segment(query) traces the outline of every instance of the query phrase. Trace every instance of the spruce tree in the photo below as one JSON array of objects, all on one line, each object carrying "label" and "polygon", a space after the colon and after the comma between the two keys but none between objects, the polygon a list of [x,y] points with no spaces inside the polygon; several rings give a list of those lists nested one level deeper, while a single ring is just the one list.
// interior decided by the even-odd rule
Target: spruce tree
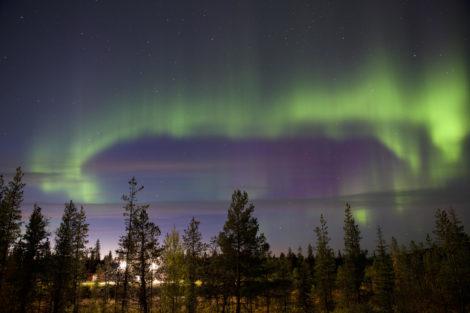
[{"label": "spruce tree", "polygon": [[54,267],[53,290],[53,313],[63,313],[70,300],[74,296],[72,292],[73,288],[74,262],[73,258],[74,252],[73,239],[74,241],[74,231],[73,226],[74,220],[77,210],[72,201],[71,201],[65,205],[64,212],[61,223],[56,232],[55,242]]},{"label": "spruce tree", "polygon": [[46,229],[48,223],[47,219],[43,216],[41,208],[35,204],[33,211],[26,226],[26,230],[22,240],[24,254],[23,259],[23,263],[21,267],[21,304],[20,311],[25,312],[31,307],[33,302],[36,300],[38,293],[42,287],[38,282],[41,274],[45,271],[43,262],[49,251],[49,245],[48,238],[49,234]]},{"label": "spruce tree", "polygon": [[344,262],[339,270],[338,281],[338,286],[341,292],[341,304],[347,307],[356,304],[360,303],[360,288],[363,280],[365,264],[365,254],[360,247],[360,241],[361,239],[359,227],[356,223],[352,214],[350,205],[346,202],[345,216],[343,229],[344,231]]},{"label": "spruce tree", "polygon": [[320,217],[320,227],[316,227],[315,230],[317,238],[315,265],[315,293],[318,299],[319,306],[323,311],[328,313],[333,311],[333,301],[332,292],[334,285],[334,279],[335,264],[333,251],[329,246],[328,227],[322,214]]},{"label": "spruce tree", "polygon": [[10,249],[20,236],[21,226],[21,212],[20,207],[23,200],[23,190],[25,185],[22,181],[24,175],[20,167],[17,167],[15,176],[5,187],[3,176],[0,174],[0,294],[2,293],[4,277],[7,263],[7,257]]},{"label": "spruce tree", "polygon": [[241,296],[242,280],[249,280],[254,279],[255,274],[253,269],[257,268],[262,260],[266,255],[269,249],[269,246],[266,241],[264,234],[259,233],[259,225],[257,219],[252,216],[254,209],[253,203],[248,204],[248,194],[239,190],[235,190],[232,196],[232,201],[228,213],[227,219],[222,230],[219,234],[217,241],[226,264],[230,266],[235,276],[235,284],[234,291],[236,299],[236,313],[240,313],[241,309]]},{"label": "spruce tree", "polygon": [[312,279],[313,277],[313,272],[315,261],[314,254],[314,250],[311,244],[308,244],[307,256],[306,261],[308,265],[309,269],[309,270],[312,274]]},{"label": "spruce tree", "polygon": [[386,251],[387,247],[385,240],[383,238],[380,226],[377,226],[377,240],[376,256],[373,264],[374,272],[373,279],[374,301],[380,312],[387,313],[393,312],[394,275],[392,261]]},{"label": "spruce tree", "polygon": [[193,216],[188,226],[184,231],[183,238],[183,242],[186,253],[185,256],[187,272],[186,275],[187,279],[186,300],[186,306],[188,313],[192,313],[196,312],[197,304],[196,284],[199,274],[200,261],[204,253],[207,249],[207,245],[202,242],[202,236],[199,230],[199,226],[200,222],[196,220]]},{"label": "spruce tree", "polygon": [[[86,255],[86,246],[85,246],[88,242],[87,238],[88,236],[88,227],[89,225],[86,221],[86,215],[83,206],[81,206],[80,210],[76,210],[72,222],[72,228],[73,234],[72,238],[73,260],[73,312],[75,313],[79,312],[79,310],[81,299],[81,282],[84,278],[84,270]],[[73,205],[72,200],[69,205]]]},{"label": "spruce tree", "polygon": [[101,240],[97,239],[95,244],[94,251],[94,259],[96,262],[100,262],[101,260],[101,246],[100,241]]}]

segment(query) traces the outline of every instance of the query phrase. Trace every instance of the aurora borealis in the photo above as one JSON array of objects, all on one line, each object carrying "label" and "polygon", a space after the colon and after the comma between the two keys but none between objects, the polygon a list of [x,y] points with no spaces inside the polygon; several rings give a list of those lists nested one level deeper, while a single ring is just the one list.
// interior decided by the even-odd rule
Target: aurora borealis
[{"label": "aurora borealis", "polygon": [[[327,211],[333,221],[340,220],[345,201],[351,201],[358,222],[368,228],[392,215],[390,225],[382,225],[386,234],[408,217],[419,218],[414,210],[433,212],[438,205],[453,206],[468,223],[470,159],[470,124],[468,4],[463,1],[355,1],[226,1],[138,2],[100,0],[68,3],[50,0],[40,4],[20,1],[0,3],[0,81],[1,85],[0,172],[9,175],[18,164],[24,167],[27,185],[25,208],[37,201],[47,210],[71,199],[84,204],[92,216],[107,216],[90,224],[97,237],[120,235],[120,198],[129,177],[134,176],[146,186],[143,201],[150,202],[157,223],[184,225],[186,216],[199,215],[208,235],[220,226],[232,189],[245,188],[253,201],[260,206],[260,221],[269,238],[280,239],[274,232],[291,227],[274,246],[278,250],[293,242],[307,243],[307,231],[294,232],[296,222],[309,231],[315,227],[312,212]],[[403,231],[415,237],[432,226],[416,221]],[[107,231],[99,233],[111,215],[117,219]]]}]

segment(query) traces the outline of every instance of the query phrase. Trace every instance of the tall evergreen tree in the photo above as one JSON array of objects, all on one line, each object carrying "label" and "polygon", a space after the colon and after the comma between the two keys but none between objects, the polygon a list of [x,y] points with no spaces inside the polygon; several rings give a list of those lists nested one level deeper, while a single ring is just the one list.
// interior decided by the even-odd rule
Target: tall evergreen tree
[{"label": "tall evergreen tree", "polygon": [[24,175],[20,167],[17,167],[15,176],[5,187],[3,176],[0,174],[0,294],[2,293],[5,271],[7,263],[7,258],[9,250],[19,237],[21,229],[21,212],[20,207],[23,200],[23,190],[25,185],[22,181]]},{"label": "tall evergreen tree", "polygon": [[143,188],[143,186],[138,186],[136,179],[133,176],[128,183],[129,185],[129,193],[122,196],[122,200],[126,202],[124,206],[125,228],[126,234],[121,237],[119,243],[119,249],[116,251],[125,265],[123,281],[123,288],[121,306],[121,312],[127,312],[129,297],[129,288],[132,275],[131,270],[131,265],[135,258],[136,254],[136,250],[135,243],[136,239],[135,226],[135,222],[140,207],[137,203],[137,195]]},{"label": "tall evergreen tree", "polygon": [[77,210],[75,205],[71,200],[70,203],[66,203],[61,223],[56,232],[55,242],[54,267],[53,290],[53,313],[60,313],[64,312],[69,300],[74,297],[72,290],[73,290],[74,248],[73,242],[74,240],[74,230],[73,226],[75,217]]},{"label": "tall evergreen tree", "polygon": [[315,293],[319,302],[319,306],[323,312],[332,312],[334,304],[333,303],[332,291],[334,286],[334,278],[335,264],[333,251],[329,246],[328,227],[322,214],[320,217],[320,227],[316,227],[315,230],[317,238],[315,265]]},{"label": "tall evergreen tree", "polygon": [[189,225],[184,231],[183,238],[184,247],[186,251],[185,255],[187,271],[186,275],[187,279],[186,302],[186,306],[188,313],[192,313],[196,312],[197,305],[196,282],[198,278],[200,262],[204,252],[207,250],[207,245],[202,242],[202,236],[199,230],[199,226],[200,222],[196,220],[193,216]]},{"label": "tall evergreen tree", "polygon": [[314,250],[311,244],[308,244],[307,256],[306,260],[310,271],[312,274],[312,279],[313,277],[313,272],[315,261],[314,254]]},{"label": "tall evergreen tree", "polygon": [[95,261],[100,262],[101,260],[101,246],[100,241],[101,240],[97,239],[95,244],[94,251],[94,257]]},{"label": "tall evergreen tree", "polygon": [[133,267],[135,272],[138,273],[140,286],[139,291],[139,303],[143,313],[149,313],[147,286],[147,278],[150,278],[150,270],[151,261],[157,258],[160,252],[158,245],[158,237],[160,234],[160,230],[154,223],[149,221],[148,212],[147,214],[148,205],[140,205],[136,213],[136,217],[134,221],[135,241],[135,248],[136,256]]},{"label": "tall evergreen tree", "polygon": [[393,312],[393,303],[394,281],[394,275],[392,262],[390,256],[386,253],[387,246],[385,241],[383,238],[380,226],[377,226],[377,243],[376,254],[373,265],[374,270],[373,283],[374,295],[375,303],[379,309],[380,312],[387,313]]},{"label": "tall evergreen tree", "polygon": [[349,203],[346,203],[345,216],[343,229],[344,231],[344,263],[338,271],[338,286],[341,292],[341,304],[347,307],[360,302],[360,289],[364,276],[365,260],[366,262],[365,254],[360,247],[360,241],[361,239],[359,227],[355,222]]},{"label": "tall evergreen tree", "polygon": [[[72,290],[73,298],[73,312],[75,313],[79,312],[80,303],[81,299],[81,281],[84,277],[84,268],[86,256],[86,246],[85,246],[88,242],[87,238],[88,236],[88,227],[89,225],[86,221],[86,215],[83,206],[81,206],[80,210],[76,210],[72,220],[72,230],[73,234],[72,238],[73,260],[73,292]],[[72,200],[69,205],[73,205]]]},{"label": "tall evergreen tree", "polygon": [[314,303],[311,292],[312,291],[313,283],[312,275],[307,262],[302,255],[298,255],[298,266],[294,270],[294,280],[297,293],[297,304],[301,311],[302,312],[309,313],[314,312]]},{"label": "tall evergreen tree", "polygon": [[46,218],[42,215],[41,208],[35,204],[33,211],[26,226],[26,230],[22,241],[24,254],[23,259],[23,263],[21,267],[21,306],[20,310],[22,313],[27,312],[27,309],[32,307],[32,304],[35,300],[42,285],[39,281],[40,276],[45,270],[43,262],[49,251],[48,233],[46,229],[48,222]]},{"label": "tall evergreen tree", "polygon": [[252,203],[248,204],[248,194],[239,190],[235,190],[232,196],[232,201],[229,209],[227,219],[222,230],[217,238],[217,242],[220,247],[225,262],[230,265],[235,277],[235,281],[236,313],[240,313],[241,309],[241,297],[242,279],[247,280],[254,279],[253,270],[266,255],[269,249],[269,246],[266,241],[264,234],[259,233],[259,225],[257,219],[251,215],[255,209]]}]

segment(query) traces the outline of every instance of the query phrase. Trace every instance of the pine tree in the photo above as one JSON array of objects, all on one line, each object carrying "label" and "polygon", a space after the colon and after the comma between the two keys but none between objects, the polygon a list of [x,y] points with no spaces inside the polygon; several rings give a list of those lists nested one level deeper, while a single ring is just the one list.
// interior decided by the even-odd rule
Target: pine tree
[{"label": "pine tree", "polygon": [[202,236],[199,230],[199,226],[200,222],[196,220],[193,216],[189,225],[184,231],[183,239],[184,247],[186,251],[185,255],[187,271],[186,275],[187,279],[186,302],[186,306],[188,313],[192,313],[196,312],[197,305],[196,284],[199,274],[200,260],[204,253],[207,249],[207,245],[202,242]]},{"label": "pine tree", "polygon": [[335,264],[333,251],[329,246],[328,227],[322,214],[320,217],[320,227],[316,227],[315,230],[317,237],[315,267],[315,293],[319,301],[319,305],[322,311],[329,313],[333,310],[333,301],[332,292],[334,285],[334,276]]},{"label": "pine tree", "polygon": [[15,176],[5,187],[3,177],[4,176],[0,175],[0,295],[2,291],[4,278],[7,262],[7,258],[9,250],[19,237],[21,229],[21,212],[20,207],[23,200],[23,190],[25,185],[22,181],[24,175],[20,167],[17,167]]},{"label": "pine tree", "polygon": [[37,298],[38,292],[42,286],[38,283],[40,275],[45,269],[43,265],[43,261],[49,252],[49,245],[48,238],[49,234],[46,229],[48,222],[46,218],[42,215],[41,208],[35,204],[33,211],[26,226],[26,230],[22,241],[24,254],[23,259],[23,263],[21,267],[21,312],[26,312],[27,308],[31,307],[33,302]]},{"label": "pine tree", "polygon": [[121,237],[119,243],[119,249],[116,251],[125,266],[124,270],[123,287],[121,307],[121,312],[127,312],[129,297],[130,280],[132,276],[131,269],[131,265],[136,256],[136,249],[135,245],[136,237],[134,226],[140,206],[137,203],[137,194],[143,189],[143,185],[139,187],[134,176],[128,183],[129,185],[129,193],[122,196],[122,200],[126,202],[124,206],[125,228],[126,234]]},{"label": "pine tree", "polygon": [[147,278],[150,278],[150,270],[151,260],[155,259],[159,256],[158,237],[160,234],[160,230],[154,223],[149,221],[148,212],[147,214],[148,205],[140,205],[136,212],[136,216],[133,227],[135,234],[135,248],[136,256],[133,268],[136,273],[138,273],[139,278],[139,303],[143,313],[149,313],[147,286]]},{"label": "pine tree", "polygon": [[217,238],[217,242],[221,250],[225,262],[230,265],[234,273],[235,281],[236,313],[240,313],[241,307],[241,296],[242,279],[253,279],[254,274],[252,269],[257,267],[262,259],[267,254],[269,247],[266,241],[264,234],[259,233],[259,225],[257,219],[251,215],[255,209],[252,203],[248,204],[248,193],[235,190],[232,196],[232,201],[228,212],[228,216],[222,231]]},{"label": "pine tree", "polygon": [[385,240],[383,238],[380,226],[377,226],[377,239],[378,237],[376,252],[373,265],[374,271],[373,281],[374,297],[375,303],[379,309],[380,312],[387,313],[393,312],[393,303],[394,281],[394,275],[392,261],[386,251],[387,247]]}]

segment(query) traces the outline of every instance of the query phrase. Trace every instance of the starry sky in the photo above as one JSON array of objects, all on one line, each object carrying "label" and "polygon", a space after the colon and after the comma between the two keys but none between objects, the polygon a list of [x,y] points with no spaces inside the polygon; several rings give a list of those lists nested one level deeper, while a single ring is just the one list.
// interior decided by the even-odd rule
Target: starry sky
[{"label": "starry sky", "polygon": [[434,209],[453,207],[466,225],[470,222],[470,108],[469,81],[470,39],[469,4],[465,1],[365,1],[239,1],[126,1],[122,0],[44,1],[0,1],[0,171],[9,179],[17,166],[24,167],[26,186],[24,208],[25,219],[36,201],[43,208],[52,230],[59,224],[63,203],[71,199],[85,207],[90,224],[90,241],[100,238],[106,249],[114,249],[123,230],[121,195],[126,192],[128,179],[133,176],[146,187],[138,199],[150,205],[150,217],[166,232],[174,225],[181,230],[193,215],[201,221],[201,228],[207,241],[221,229],[233,189],[245,189],[256,206],[255,212],[274,252],[315,242],[313,230],[321,212],[329,222],[333,248],[341,248],[344,202],[350,202],[368,248],[374,247],[376,225],[380,223],[386,236],[394,235],[403,241],[423,239],[432,229]]}]

